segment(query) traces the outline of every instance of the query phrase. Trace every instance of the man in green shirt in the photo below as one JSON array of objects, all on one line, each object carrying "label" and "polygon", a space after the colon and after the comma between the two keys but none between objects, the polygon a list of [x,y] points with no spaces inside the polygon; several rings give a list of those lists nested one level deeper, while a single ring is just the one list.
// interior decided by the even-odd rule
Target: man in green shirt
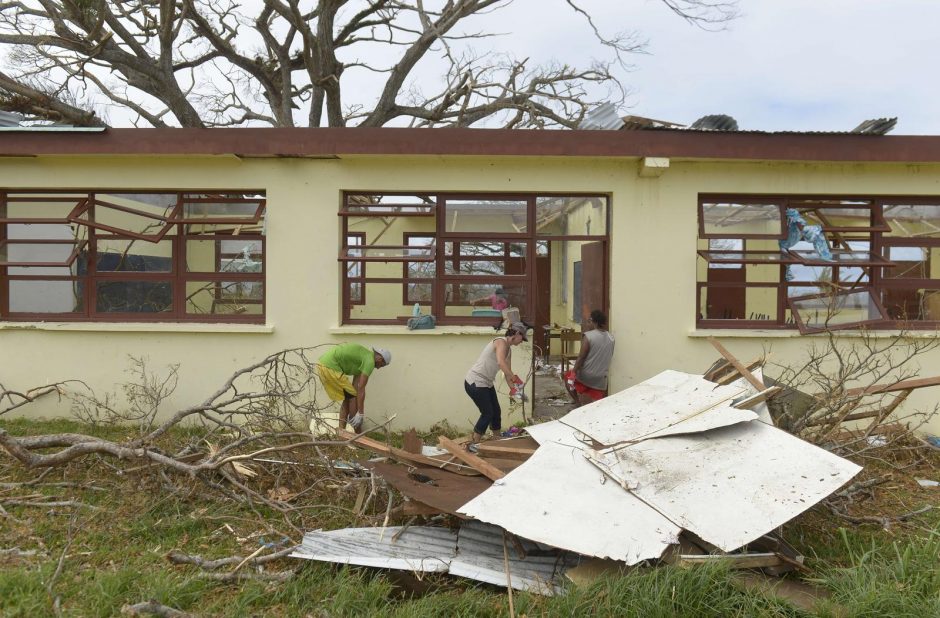
[{"label": "man in green shirt", "polygon": [[347,422],[358,432],[362,430],[364,418],[365,387],[373,370],[388,365],[391,361],[390,351],[384,348],[372,349],[353,343],[343,343],[332,348],[318,359],[318,373],[328,396],[334,401],[341,401],[339,420],[339,429],[345,429]]}]

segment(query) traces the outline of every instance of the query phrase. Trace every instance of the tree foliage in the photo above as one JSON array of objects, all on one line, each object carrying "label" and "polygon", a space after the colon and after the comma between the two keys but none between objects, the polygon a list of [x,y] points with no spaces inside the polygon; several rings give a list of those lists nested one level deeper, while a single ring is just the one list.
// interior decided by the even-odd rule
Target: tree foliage
[{"label": "tree foliage", "polygon": [[[0,0],[0,43],[6,55],[0,71],[0,109],[22,113],[31,118],[87,126],[108,126],[108,108],[120,109],[137,126],[217,127],[222,126],[468,126],[484,123],[506,127],[576,126],[585,111],[602,99],[624,94],[614,70],[645,46],[634,32],[606,36],[576,0],[545,0],[533,5],[533,21],[515,28],[533,28],[551,14],[566,12],[590,28],[609,56],[584,68],[558,63],[537,66],[528,59],[474,50],[473,44],[496,34],[474,30],[481,16],[506,8],[514,0]],[[659,0],[688,22],[704,27],[719,25],[734,17],[735,0]],[[416,86],[418,72],[439,69],[438,90],[426,93]],[[362,92],[378,85],[376,94]]]}]

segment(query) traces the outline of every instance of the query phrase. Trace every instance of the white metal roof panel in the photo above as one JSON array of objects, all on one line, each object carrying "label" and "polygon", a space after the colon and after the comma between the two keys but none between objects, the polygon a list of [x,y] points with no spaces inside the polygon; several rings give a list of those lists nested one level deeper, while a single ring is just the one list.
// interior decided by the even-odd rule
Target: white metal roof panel
[{"label": "white metal roof panel", "polygon": [[755,414],[746,410],[735,410],[722,405],[747,391],[739,386],[719,386],[706,380],[702,376],[667,370],[639,384],[572,411],[558,420],[584,433],[602,444],[612,445],[666,435],[696,432],[755,419]]},{"label": "white metal roof panel", "polygon": [[601,466],[619,482],[630,487],[633,494],[683,528],[726,551],[734,550],[770,531],[803,512],[836,490],[860,471],[860,466],[761,422],[748,422],[693,435],[671,436],[604,450],[606,466]]},{"label": "white metal roof panel", "polygon": [[528,460],[461,508],[459,512],[485,522],[500,526],[517,535],[538,542],[586,555],[625,561],[629,564],[660,557],[668,545],[676,542],[680,528],[606,477],[586,460],[582,450],[552,443],[547,443],[540,446]]}]

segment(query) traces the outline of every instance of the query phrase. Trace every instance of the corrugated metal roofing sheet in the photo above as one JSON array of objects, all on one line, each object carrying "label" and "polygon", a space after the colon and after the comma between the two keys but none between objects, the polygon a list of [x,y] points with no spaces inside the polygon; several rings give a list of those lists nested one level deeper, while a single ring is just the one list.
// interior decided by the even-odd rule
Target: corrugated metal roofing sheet
[{"label": "corrugated metal roofing sheet", "polygon": [[[581,556],[552,548],[519,538],[513,543],[506,541],[504,554],[504,533],[501,528],[478,522],[466,522],[458,532],[442,527],[420,527],[354,528],[324,532],[318,531],[305,534],[302,544],[291,556],[299,558],[345,564],[420,572],[448,572],[453,575],[502,586],[509,584],[515,589],[551,595],[561,592],[564,569],[579,564]],[[508,556],[509,578],[506,570]]]},{"label": "corrugated metal roofing sheet", "polygon": [[457,536],[456,532],[446,528],[434,527],[388,527],[384,528],[353,528],[329,531],[314,531],[305,534],[301,546],[291,554],[292,557],[354,565],[395,569],[417,572],[447,572],[450,562],[456,554]]}]

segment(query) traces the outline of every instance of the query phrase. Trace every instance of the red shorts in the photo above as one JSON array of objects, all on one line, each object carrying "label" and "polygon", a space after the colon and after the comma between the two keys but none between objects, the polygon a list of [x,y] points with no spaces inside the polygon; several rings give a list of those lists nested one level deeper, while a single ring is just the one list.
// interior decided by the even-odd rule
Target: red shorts
[{"label": "red shorts", "polygon": [[576,379],[574,382],[574,388],[576,392],[587,397],[593,401],[597,401],[605,397],[606,393],[604,391],[592,388],[585,385]]}]

